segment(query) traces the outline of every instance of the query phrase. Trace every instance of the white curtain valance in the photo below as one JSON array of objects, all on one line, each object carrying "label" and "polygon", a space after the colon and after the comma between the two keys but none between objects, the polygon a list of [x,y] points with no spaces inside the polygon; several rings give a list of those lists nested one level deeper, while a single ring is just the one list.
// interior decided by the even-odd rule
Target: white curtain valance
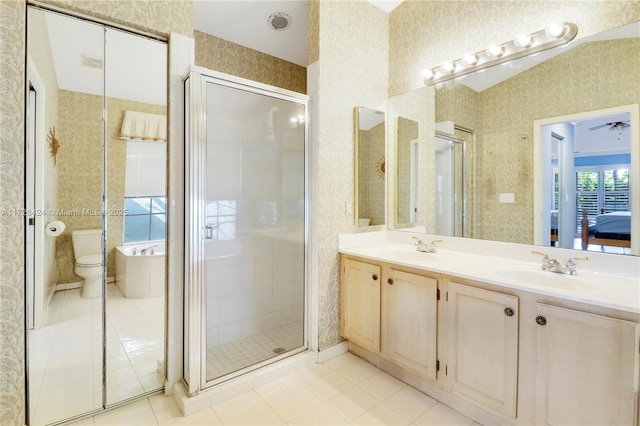
[{"label": "white curtain valance", "polygon": [[166,116],[154,114],[132,111],[125,111],[121,130],[120,139],[131,140],[166,141]]}]

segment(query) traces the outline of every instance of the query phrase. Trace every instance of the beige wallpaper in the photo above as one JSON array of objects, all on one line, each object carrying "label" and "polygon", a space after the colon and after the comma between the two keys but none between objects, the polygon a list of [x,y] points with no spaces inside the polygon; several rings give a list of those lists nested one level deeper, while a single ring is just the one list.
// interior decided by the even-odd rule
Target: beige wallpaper
[{"label": "beige wallpaper", "polygon": [[319,10],[320,0],[309,0],[308,3],[309,7],[308,14],[308,63],[310,64],[318,61],[319,57]]},{"label": "beige wallpaper", "polygon": [[578,38],[640,20],[640,4],[637,0],[629,1],[599,1],[587,0],[547,1],[543,0],[505,1],[482,0],[454,1],[406,0],[392,11],[390,15],[389,83],[391,95],[422,87],[421,69],[434,67],[444,61],[457,59],[466,53],[479,51],[492,44],[508,41],[521,32],[530,33],[542,29],[546,23],[570,21],[576,23],[579,29]]},{"label": "beige wallpaper", "polygon": [[195,43],[195,56],[196,64],[210,69],[275,86],[301,93],[306,93],[306,68],[298,65],[263,53],[199,31],[194,31]]},{"label": "beige wallpaper", "polygon": [[[381,225],[385,225],[385,192],[386,156],[385,123],[383,122],[368,130],[359,130],[358,143],[358,216],[361,218],[370,218],[370,226]],[[384,174],[381,169],[383,163],[385,167]]]},{"label": "beige wallpaper", "polygon": [[[24,311],[23,218],[16,216],[0,216],[0,275],[0,301],[2,308],[0,312],[0,425],[23,425],[25,415],[24,336]],[[0,209],[14,209],[23,207],[23,179],[24,155],[23,122],[24,114],[25,2],[21,0],[1,0],[0,6],[0,156],[2,163],[0,170]],[[119,0],[97,1],[81,1],[67,0],[55,3],[69,9],[80,11],[88,15],[166,35],[172,31],[190,36],[192,32],[192,1]]]},{"label": "beige wallpaper", "polygon": [[354,201],[354,147],[353,134],[354,130],[353,107],[362,106],[384,111],[388,90],[388,15],[368,2],[360,1],[320,1],[319,6],[319,60],[317,64],[318,81],[313,84],[320,89],[314,104],[319,122],[315,125],[318,167],[322,171],[317,175],[318,197],[317,225],[318,229],[319,345],[322,350],[340,342],[339,329],[339,259],[337,251],[337,237],[339,233],[355,232],[354,217],[345,215],[345,205]]}]

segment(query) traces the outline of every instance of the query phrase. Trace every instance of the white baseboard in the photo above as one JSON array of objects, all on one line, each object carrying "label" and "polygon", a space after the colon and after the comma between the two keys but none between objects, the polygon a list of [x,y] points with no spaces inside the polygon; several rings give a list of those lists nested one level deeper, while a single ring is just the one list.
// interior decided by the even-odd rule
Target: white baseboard
[{"label": "white baseboard", "polygon": [[348,352],[349,345],[348,344],[348,340],[340,343],[322,351],[318,353],[318,363],[322,364],[331,360],[343,354]]},{"label": "white baseboard", "polygon": [[[284,376],[298,369],[314,364],[317,359],[317,354],[311,351],[306,351],[260,369],[212,387],[190,397],[186,393],[184,385],[181,381],[174,383],[171,393],[184,417],[207,408],[214,404],[230,399]],[[166,394],[170,393],[165,391]]]}]

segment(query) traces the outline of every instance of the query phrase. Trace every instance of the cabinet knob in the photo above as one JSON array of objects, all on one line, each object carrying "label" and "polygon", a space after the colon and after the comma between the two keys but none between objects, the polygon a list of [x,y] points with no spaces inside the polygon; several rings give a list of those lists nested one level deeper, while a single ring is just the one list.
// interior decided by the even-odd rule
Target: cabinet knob
[{"label": "cabinet knob", "polygon": [[378,277],[375,273],[372,277],[373,280],[376,281],[378,280]]},{"label": "cabinet knob", "polygon": [[512,308],[507,307],[507,308],[504,309],[504,312],[506,316],[510,317],[514,315],[514,312]]},{"label": "cabinet knob", "polygon": [[536,319],[536,323],[541,326],[543,326],[545,325],[547,321],[545,317],[541,316],[537,316]]},{"label": "cabinet knob", "polygon": [[387,281],[388,284],[391,285],[393,284],[393,281],[390,277]]}]

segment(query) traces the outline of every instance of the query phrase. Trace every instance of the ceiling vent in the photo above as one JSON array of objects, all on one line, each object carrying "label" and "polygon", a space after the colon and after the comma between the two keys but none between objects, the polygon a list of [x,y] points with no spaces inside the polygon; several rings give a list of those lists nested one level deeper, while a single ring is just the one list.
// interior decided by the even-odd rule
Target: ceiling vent
[{"label": "ceiling vent", "polygon": [[103,67],[103,62],[102,58],[93,56],[87,54],[83,54],[82,56],[82,60],[83,66],[100,69],[104,68]]},{"label": "ceiling vent", "polygon": [[273,29],[277,31],[281,31],[285,30],[290,27],[291,23],[291,16],[284,12],[277,12],[270,15],[267,20],[268,26]]}]

